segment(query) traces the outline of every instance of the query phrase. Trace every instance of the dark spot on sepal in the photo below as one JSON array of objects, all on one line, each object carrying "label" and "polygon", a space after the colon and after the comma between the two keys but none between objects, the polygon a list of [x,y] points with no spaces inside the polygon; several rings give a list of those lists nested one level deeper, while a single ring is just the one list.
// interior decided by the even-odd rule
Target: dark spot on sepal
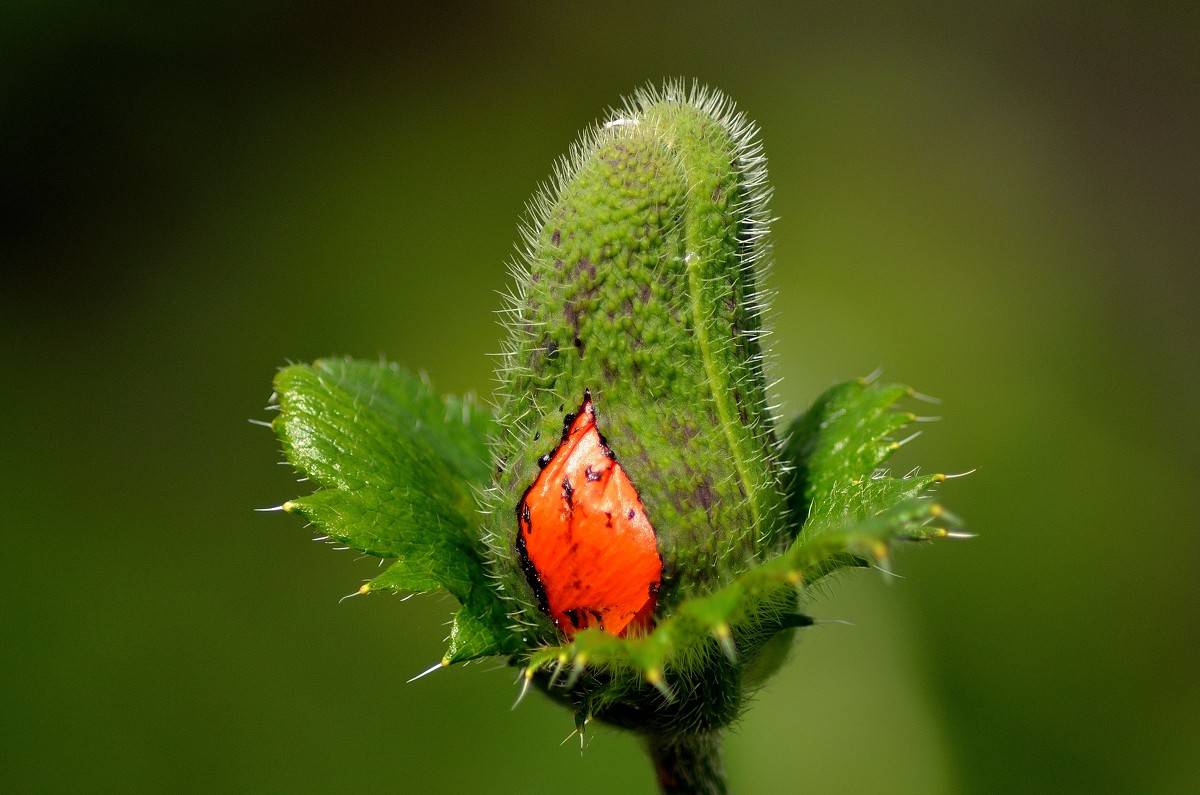
[{"label": "dark spot on sepal", "polygon": [[580,275],[586,272],[590,278],[594,280],[596,275],[596,265],[592,262],[590,257],[584,254],[578,261],[576,265],[576,273]]},{"label": "dark spot on sepal", "polygon": [[713,508],[716,501],[716,497],[712,489],[710,478],[704,477],[695,487],[693,491],[693,495],[695,502],[704,510],[710,525],[713,520]]}]

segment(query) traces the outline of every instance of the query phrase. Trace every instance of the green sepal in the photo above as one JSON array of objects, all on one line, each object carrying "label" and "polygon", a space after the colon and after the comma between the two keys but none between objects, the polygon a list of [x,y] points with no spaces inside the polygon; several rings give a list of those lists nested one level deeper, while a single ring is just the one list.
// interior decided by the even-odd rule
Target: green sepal
[{"label": "green sepal", "polygon": [[424,591],[444,588],[464,605],[453,625],[447,662],[494,654],[510,653],[513,644],[501,601],[486,574],[478,533],[475,490],[486,487],[490,472],[490,455],[487,444],[496,427],[491,415],[466,398],[439,397],[427,380],[415,377],[395,366],[344,359],[329,359],[282,369],[274,380],[280,413],[273,423],[290,463],[322,489],[284,504],[287,511],[303,516],[331,538],[364,553],[395,560],[387,570],[363,587],[362,591],[389,590]]}]

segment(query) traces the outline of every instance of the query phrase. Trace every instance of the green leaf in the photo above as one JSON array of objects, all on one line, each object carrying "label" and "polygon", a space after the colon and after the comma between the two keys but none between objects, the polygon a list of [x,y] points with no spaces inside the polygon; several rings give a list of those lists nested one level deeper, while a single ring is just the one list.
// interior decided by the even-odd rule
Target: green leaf
[{"label": "green leaf", "polygon": [[443,663],[448,664],[490,655],[514,653],[518,648],[513,635],[507,626],[510,622],[501,602],[489,589],[477,587],[478,583],[470,583],[465,591],[461,592],[452,584],[431,573],[428,559],[414,558],[399,558],[382,574],[371,580],[365,587],[368,591],[399,590],[432,590],[443,586],[456,596],[462,605],[453,620]]},{"label": "green leaf", "polygon": [[444,660],[447,664],[497,654],[513,654],[519,650],[520,644],[507,626],[508,618],[499,600],[471,598],[456,615],[452,624]]},{"label": "green leaf", "polygon": [[895,409],[895,402],[913,392],[903,385],[879,385],[861,379],[834,386],[821,395],[809,410],[793,423],[784,456],[793,469],[786,487],[795,529],[802,528],[803,539],[877,515],[899,503],[922,495],[943,476],[892,478],[877,472],[877,468],[901,445],[896,434],[915,419],[915,415]]},{"label": "green leaf", "polygon": [[445,531],[447,519],[437,513],[438,505],[423,505],[409,494],[399,497],[385,489],[363,487],[353,491],[327,490],[289,501],[288,510],[306,518],[330,536],[355,549],[379,557],[397,558],[397,562],[372,583],[370,590],[397,589],[420,591],[444,588],[461,600],[465,599],[472,583],[467,562],[472,554],[459,533]]},{"label": "green leaf", "polygon": [[334,539],[354,549],[379,557],[396,559],[388,569],[365,586],[362,591],[447,589],[464,606],[455,621],[448,662],[508,651],[510,643],[503,606],[484,570],[482,545],[478,539],[475,490],[486,486],[491,468],[487,442],[495,427],[491,416],[468,399],[440,398],[429,383],[394,366],[350,360],[321,360],[311,365],[290,366],[280,371],[275,381],[280,413],[273,425],[293,466],[323,489],[284,504],[288,511],[303,516]]},{"label": "green leaf", "polygon": [[893,507],[919,497],[945,478],[941,474],[900,479],[889,477],[872,477],[836,484],[829,491],[814,498],[805,525],[805,530],[809,537],[818,528],[839,528],[872,518]]}]

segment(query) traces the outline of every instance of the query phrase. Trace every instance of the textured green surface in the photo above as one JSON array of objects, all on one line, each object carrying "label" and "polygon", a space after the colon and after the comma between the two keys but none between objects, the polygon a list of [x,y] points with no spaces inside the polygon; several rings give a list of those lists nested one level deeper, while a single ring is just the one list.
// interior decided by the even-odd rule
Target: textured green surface
[{"label": "textured green surface", "polygon": [[283,503],[284,510],[302,516],[334,540],[363,553],[394,560],[390,567],[364,587],[364,591],[397,590],[417,592],[445,588],[463,605],[452,626],[447,662],[503,652],[509,648],[501,603],[487,582],[481,562],[483,550],[476,531],[474,491],[485,484],[489,470],[486,441],[494,422],[471,401],[439,396],[428,383],[392,366],[345,360],[321,360],[310,366],[297,365],[283,369],[274,380],[280,413],[273,424],[293,465],[323,490]]},{"label": "textured green surface", "polygon": [[895,410],[895,402],[914,393],[902,385],[873,385],[862,379],[834,386],[821,395],[809,410],[792,423],[785,458],[791,467],[789,497],[793,521],[801,525],[803,541],[810,541],[820,534],[850,522],[866,520],[887,507],[924,494],[935,484],[945,479],[943,475],[918,476],[917,469],[902,478],[887,477],[876,469],[910,438],[897,435],[918,418],[913,413]]}]

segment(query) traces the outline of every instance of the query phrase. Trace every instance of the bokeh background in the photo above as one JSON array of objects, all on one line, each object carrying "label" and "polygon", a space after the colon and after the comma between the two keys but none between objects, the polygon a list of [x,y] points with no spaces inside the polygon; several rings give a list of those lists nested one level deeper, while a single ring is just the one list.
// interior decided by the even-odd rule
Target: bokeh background
[{"label": "bokeh background", "polygon": [[729,92],[762,127],[776,192],[776,341],[781,395],[794,414],[831,383],[875,370],[941,398],[943,417],[894,466],[978,472],[945,487],[944,498],[980,537],[903,552],[895,580],[858,572],[809,607],[814,616],[852,620],[811,629],[728,743],[728,767],[739,792],[1200,791],[1200,593],[1196,459],[1200,441],[1198,14],[1190,4],[670,4],[395,7],[244,0],[236,3],[12,3],[0,9],[0,530],[0,788],[12,792],[85,790],[502,792],[651,792],[651,776],[632,737],[597,729],[582,758],[566,713],[536,697],[512,712],[513,672],[490,662],[403,683],[439,657],[449,597],[340,599],[373,572],[373,563],[315,544],[294,517],[252,512],[302,491],[261,426],[275,367],[328,354],[385,357],[426,371],[442,390],[490,393],[500,291],[524,201],[578,131],[634,87],[670,76],[693,77]]}]

